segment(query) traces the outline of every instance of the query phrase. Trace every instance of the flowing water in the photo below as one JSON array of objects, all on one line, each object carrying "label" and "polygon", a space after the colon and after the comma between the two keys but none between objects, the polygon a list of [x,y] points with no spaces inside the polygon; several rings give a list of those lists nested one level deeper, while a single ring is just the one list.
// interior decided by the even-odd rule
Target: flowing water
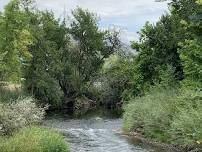
[{"label": "flowing water", "polygon": [[48,118],[44,123],[46,126],[50,127],[55,128],[63,132],[67,140],[70,144],[71,152],[163,152],[149,147],[147,147],[135,142],[127,136],[123,136],[120,132],[122,127],[122,119],[118,118],[115,118],[111,116],[112,115],[108,116],[101,114],[92,114],[83,118],[77,119],[75,119],[67,117],[56,117],[58,118],[52,117]]}]

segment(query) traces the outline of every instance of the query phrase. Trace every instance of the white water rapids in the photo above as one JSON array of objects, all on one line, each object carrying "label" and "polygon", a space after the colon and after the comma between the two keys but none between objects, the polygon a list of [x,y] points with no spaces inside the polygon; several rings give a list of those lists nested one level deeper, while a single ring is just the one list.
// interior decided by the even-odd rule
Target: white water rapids
[{"label": "white water rapids", "polygon": [[63,132],[69,144],[70,144],[71,152],[163,152],[161,151],[152,149],[151,147],[146,147],[136,143],[129,138],[120,134],[120,132],[122,125],[122,119],[103,119],[99,117],[91,117],[93,118],[83,119],[75,119],[55,118],[49,119],[44,122],[45,125],[52,128],[55,128]]}]

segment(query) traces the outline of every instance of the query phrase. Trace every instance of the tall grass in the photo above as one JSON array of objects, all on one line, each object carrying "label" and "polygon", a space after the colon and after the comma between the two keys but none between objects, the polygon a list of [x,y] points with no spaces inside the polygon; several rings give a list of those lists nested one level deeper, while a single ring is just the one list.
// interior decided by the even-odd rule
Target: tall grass
[{"label": "tall grass", "polygon": [[173,109],[172,105],[174,105],[173,97],[177,96],[177,92],[178,91],[169,89],[163,90],[159,88],[155,88],[144,96],[143,97],[139,97],[129,102],[131,103],[125,107],[124,122],[124,130],[127,131],[135,131],[138,129],[142,128],[144,131],[145,136],[156,139],[161,141],[165,141],[168,137],[169,135],[166,130],[170,127],[170,119],[172,112],[173,114]]},{"label": "tall grass", "polygon": [[0,138],[0,148],[1,152],[69,152],[69,149],[67,144],[64,139],[64,137],[57,132],[48,129],[35,127],[29,127],[31,128],[26,128],[22,129],[18,132],[16,132],[13,136],[5,138]]},{"label": "tall grass", "polygon": [[12,87],[6,84],[1,84],[0,82],[0,102],[3,103],[7,103],[18,99],[19,98],[25,97],[26,95],[21,88],[17,87],[13,87],[12,85]]},{"label": "tall grass", "polygon": [[145,96],[134,99],[125,107],[124,120],[124,130],[128,132],[131,131],[137,131],[141,129],[145,137],[151,138],[158,141],[170,143],[185,144],[190,144],[202,142],[202,91],[191,91],[193,90],[179,91],[171,88],[165,89],[154,88],[149,92]]},{"label": "tall grass", "polygon": [[173,117],[173,119],[171,123],[171,128],[170,126],[169,132],[171,135],[171,139],[172,143],[188,144],[193,143],[198,143],[198,144],[202,143],[202,91],[186,90],[178,96],[176,100],[177,100],[178,105],[176,109],[176,113]]}]

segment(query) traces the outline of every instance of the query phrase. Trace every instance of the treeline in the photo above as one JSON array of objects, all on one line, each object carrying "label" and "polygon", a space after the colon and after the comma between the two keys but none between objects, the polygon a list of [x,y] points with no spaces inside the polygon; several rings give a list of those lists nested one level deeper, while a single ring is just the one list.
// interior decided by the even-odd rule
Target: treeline
[{"label": "treeline", "polygon": [[30,95],[34,96],[41,103],[48,104],[53,107],[64,108],[64,105],[71,106],[76,103],[77,108],[85,108],[87,101],[94,105],[94,102],[111,107],[120,106],[124,105],[124,129],[127,131],[135,131],[147,137],[158,141],[179,144],[200,144],[202,137],[201,122],[202,114],[202,35],[202,23],[201,19],[202,15],[202,5],[200,0],[173,0],[168,4],[169,12],[161,17],[157,23],[151,24],[147,22],[140,32],[140,39],[136,42],[132,42],[131,47],[137,51],[136,55],[124,49],[119,38],[119,33],[115,30],[100,30],[98,26],[99,21],[97,16],[89,11],[78,8],[72,11],[72,20],[68,20],[65,16],[63,19],[56,19],[51,11],[40,11],[35,7],[33,2],[28,0],[12,0],[5,8],[0,17],[0,81],[14,82],[22,84],[24,91]]},{"label": "treeline", "polygon": [[201,119],[202,115],[202,50],[202,23],[201,19],[202,15],[202,5],[201,1],[193,0],[174,0],[168,3],[169,12],[161,17],[159,21],[154,24],[146,23],[140,32],[140,38],[138,42],[133,42],[131,46],[138,51],[138,55],[135,57],[133,67],[133,75],[129,82],[131,87],[129,87],[125,98],[128,104],[125,106],[124,121],[124,128],[126,132],[133,131],[139,133],[145,137],[150,138],[156,141],[171,143],[175,145],[188,145],[185,151],[201,146],[202,132],[201,127],[202,123]]},{"label": "treeline", "polygon": [[105,59],[115,52],[119,50],[120,46],[119,33],[114,30],[100,30],[98,27],[98,23],[99,19],[97,15],[86,10],[79,8],[72,11],[72,19],[68,21],[67,17],[60,19],[56,19],[52,11],[41,11],[36,8],[34,2],[29,0],[12,0],[0,15],[0,60],[1,64],[0,71],[0,80],[2,81],[15,82],[21,84],[26,92],[32,95],[43,103],[48,103],[55,107],[61,107],[64,102],[68,103],[78,97],[85,97],[90,98],[92,93],[88,91],[93,82],[93,78],[97,76],[103,64]]}]

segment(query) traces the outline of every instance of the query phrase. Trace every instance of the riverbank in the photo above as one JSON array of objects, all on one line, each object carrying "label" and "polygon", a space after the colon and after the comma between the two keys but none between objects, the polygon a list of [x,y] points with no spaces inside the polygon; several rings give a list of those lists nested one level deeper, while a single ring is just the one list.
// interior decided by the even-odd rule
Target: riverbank
[{"label": "riverbank", "polygon": [[168,88],[154,88],[149,92],[145,94],[145,95],[132,100],[125,108],[124,117],[124,131],[138,139],[146,143],[162,147],[173,147],[180,151],[184,152],[193,151],[202,151],[201,142],[202,137],[201,130],[201,120],[202,112],[201,114],[202,106],[201,102],[202,92],[198,90],[188,90]]},{"label": "riverbank", "polygon": [[107,118],[111,118],[111,119],[115,118],[119,118],[122,117],[123,111],[123,109],[110,109],[104,106],[96,106],[96,107],[88,109],[86,110],[85,108],[84,110],[80,109],[80,112],[78,112],[83,114],[74,113],[74,110],[72,109],[53,110],[47,110],[47,117],[50,118],[60,118],[62,117],[66,119],[81,119],[85,118],[85,119],[89,118],[89,119],[96,115],[98,117]]},{"label": "riverbank", "polygon": [[[21,89],[17,88],[13,88],[9,86],[3,87],[0,84],[0,152],[57,152],[55,151],[64,152],[69,152],[69,148],[63,136],[53,129],[49,129],[45,128],[40,125],[44,118],[46,114],[45,110],[48,108],[39,105],[36,99],[23,93]],[[16,85],[11,85],[14,86]]]},{"label": "riverbank", "polygon": [[136,132],[132,132],[128,133],[123,132],[122,134],[123,134],[130,137],[136,142],[142,143],[142,144],[150,146],[155,147],[158,149],[167,150],[165,151],[174,152],[200,152],[202,147],[196,144],[190,145],[182,145],[168,144],[155,141],[151,139],[146,138],[141,134]]},{"label": "riverbank", "polygon": [[42,127],[37,126],[39,127],[34,126],[36,127],[29,127],[23,128],[14,133],[12,136],[0,136],[0,151],[3,152],[57,152],[55,151],[62,152],[70,152],[69,149],[68,143],[66,142],[65,141],[63,136],[58,132],[52,129],[49,129]]}]

